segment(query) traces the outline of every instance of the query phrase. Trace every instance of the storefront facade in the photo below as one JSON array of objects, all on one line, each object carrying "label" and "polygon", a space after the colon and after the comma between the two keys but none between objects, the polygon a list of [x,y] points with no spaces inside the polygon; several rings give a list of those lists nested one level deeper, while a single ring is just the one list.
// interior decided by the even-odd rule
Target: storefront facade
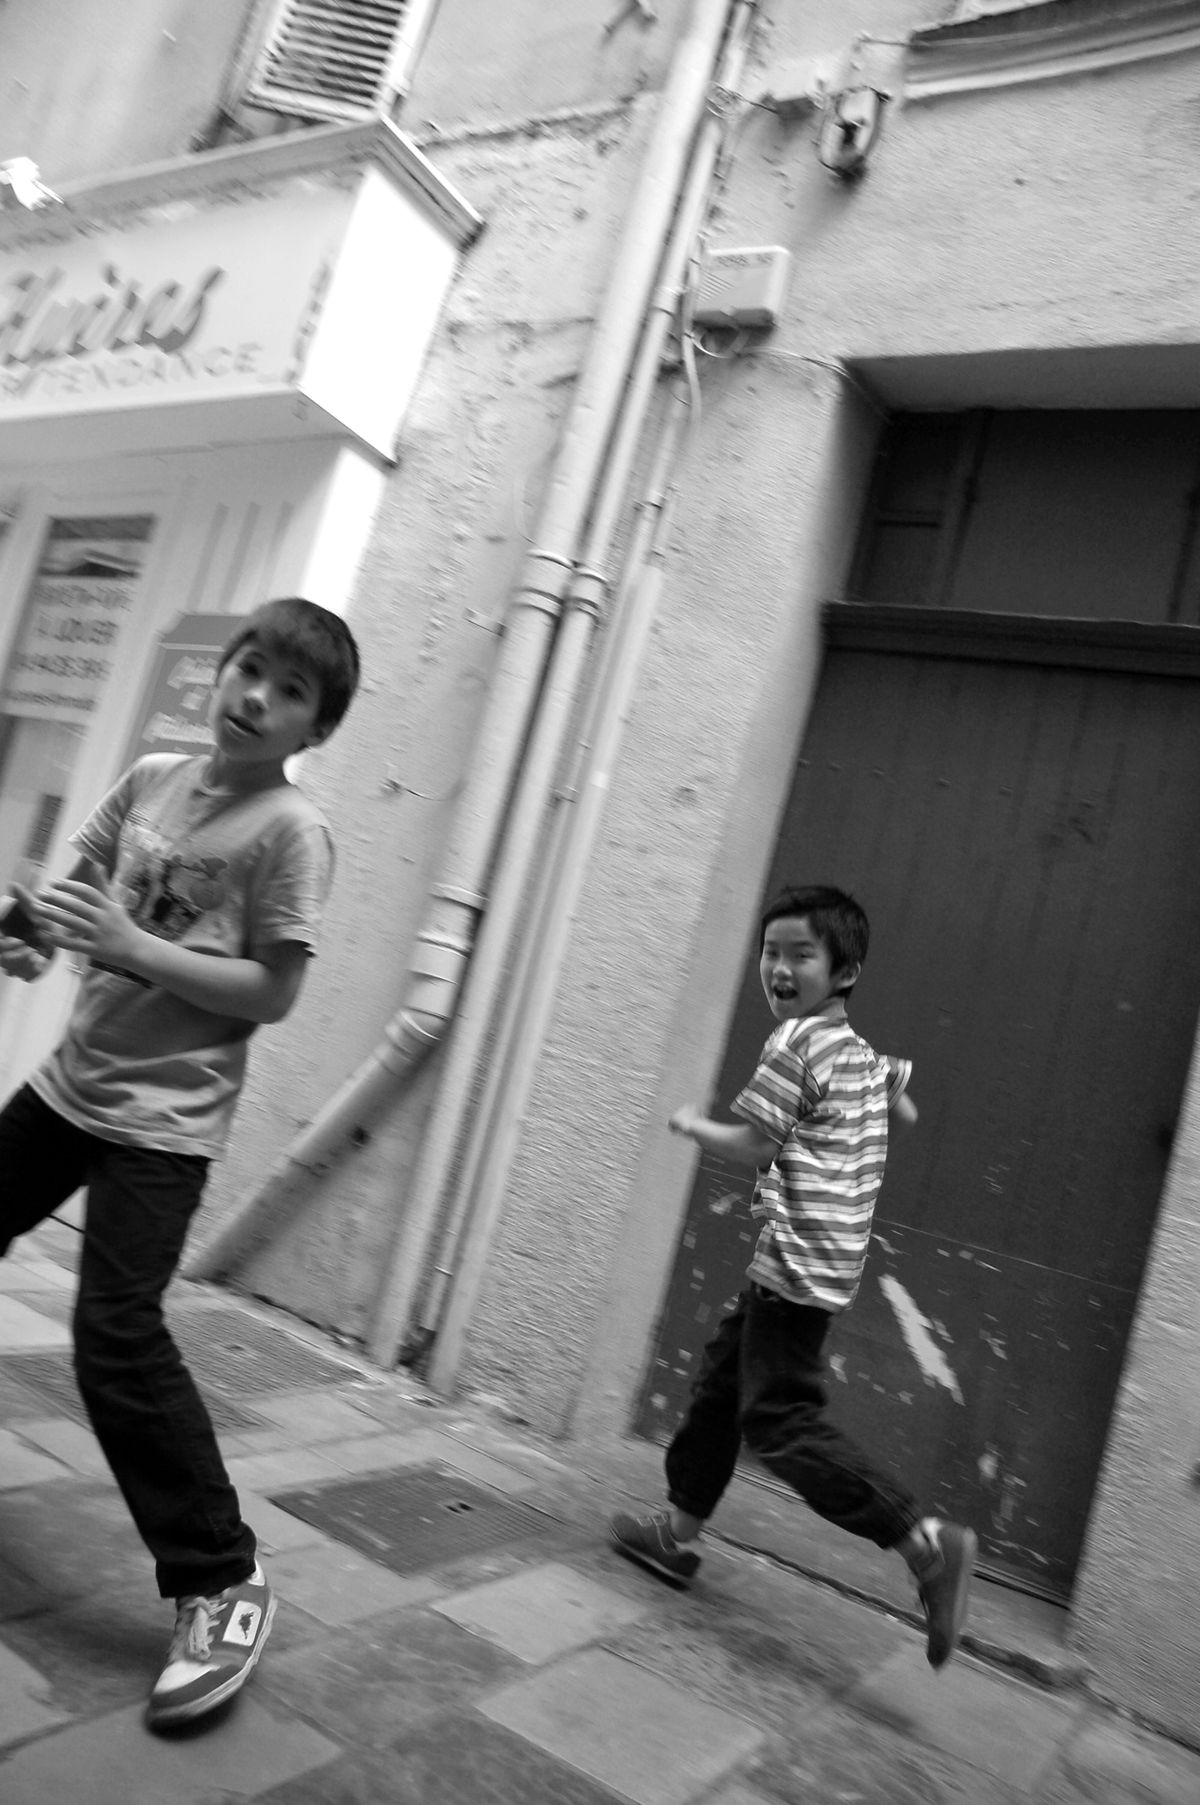
[{"label": "storefront facade", "polygon": [[[207,682],[229,619],[272,594],[300,593],[344,613],[401,421],[461,247],[478,226],[473,212],[392,129],[381,122],[191,159],[70,191],[63,202],[0,234],[0,584],[7,599],[0,626],[0,881],[30,880],[62,860],[64,838],[137,752],[203,747]],[[64,971],[33,988],[6,986],[0,1004],[0,1084],[8,1089],[59,1030],[74,980]]]}]

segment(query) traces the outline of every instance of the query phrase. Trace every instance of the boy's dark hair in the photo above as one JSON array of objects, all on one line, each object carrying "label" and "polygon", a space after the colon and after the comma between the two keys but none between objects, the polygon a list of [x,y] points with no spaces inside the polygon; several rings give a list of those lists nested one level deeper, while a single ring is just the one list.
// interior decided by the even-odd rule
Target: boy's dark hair
[{"label": "boy's dark hair", "polygon": [[218,671],[222,670],[250,642],[269,652],[286,655],[313,677],[319,687],[320,703],[315,725],[329,732],[346,714],[359,682],[360,662],[356,641],[344,621],[330,611],[301,597],[269,600],[243,618],[222,651]]},{"label": "boy's dark hair", "polygon": [[760,933],[760,956],[762,951],[768,926],[777,919],[794,916],[806,918],[813,933],[829,951],[832,966],[835,971],[852,964],[861,964],[867,956],[870,930],[867,916],[859,903],[846,892],[831,886],[791,887],[784,889],[769,902],[761,918]]}]

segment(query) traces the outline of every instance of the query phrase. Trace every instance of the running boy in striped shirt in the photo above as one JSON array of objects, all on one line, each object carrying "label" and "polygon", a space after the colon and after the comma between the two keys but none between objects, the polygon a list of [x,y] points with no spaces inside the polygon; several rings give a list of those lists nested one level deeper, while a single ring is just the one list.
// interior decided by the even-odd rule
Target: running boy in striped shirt
[{"label": "running boy in striped shirt", "polygon": [[902,1556],[913,1573],[926,1620],[928,1660],[937,1669],[951,1659],[965,1619],[976,1545],[974,1532],[920,1513],[913,1498],[837,1428],[825,1414],[823,1346],[832,1315],[851,1305],[859,1287],[887,1152],[888,1118],[911,1125],[918,1113],[906,1093],[911,1063],[876,1053],[848,1024],[845,1005],[867,952],[870,927],[855,899],[832,887],[788,888],[768,905],[761,923],[760,976],[769,1007],[779,1024],[767,1041],[755,1073],[732,1105],[739,1123],[718,1123],[690,1104],[675,1111],[668,1126],[710,1154],[757,1170],[752,1210],[762,1225],[742,1292],[705,1349],[688,1410],[665,1455],[668,1507],[641,1516],[620,1512],[611,1521],[611,1536],[619,1551],[676,1585],[688,1585],[701,1561],[694,1544],[733,1476],[741,1443],[827,1520]]}]

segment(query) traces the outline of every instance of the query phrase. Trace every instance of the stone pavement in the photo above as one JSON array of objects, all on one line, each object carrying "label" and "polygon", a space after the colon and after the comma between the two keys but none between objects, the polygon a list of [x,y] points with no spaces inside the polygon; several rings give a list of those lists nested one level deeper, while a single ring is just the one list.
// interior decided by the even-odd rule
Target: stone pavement
[{"label": "stone pavement", "polygon": [[379,1375],[328,1340],[263,1307],[180,1282],[169,1311],[221,1427],[223,1444],[281,1604],[259,1671],[226,1710],[172,1738],[146,1732],[143,1701],[164,1654],[172,1617],[64,1378],[76,1232],[55,1222],[17,1245],[0,1267],[0,1799],[7,1805],[375,1805],[1016,1805],[1197,1805],[1200,1755],[1128,1722],[1090,1696],[1061,1641],[1059,1612],[981,1585],[967,1651],[939,1676],[928,1669],[900,1564],[823,1531],[799,1505],[748,1479],[735,1482],[693,1591],[680,1594],[625,1563],[605,1545],[604,1522],[612,1505],[658,1495],[658,1452],[633,1441],[607,1450],[548,1444],[481,1404],[442,1406],[407,1374]]}]

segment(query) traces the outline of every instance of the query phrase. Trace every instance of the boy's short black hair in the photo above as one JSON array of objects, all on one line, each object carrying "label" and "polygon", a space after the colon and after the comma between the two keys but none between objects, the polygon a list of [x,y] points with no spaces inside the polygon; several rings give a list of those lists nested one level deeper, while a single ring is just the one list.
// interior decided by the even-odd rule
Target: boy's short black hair
[{"label": "boy's short black hair", "polygon": [[313,676],[321,694],[315,726],[329,732],[339,723],[347,711],[359,682],[360,662],[355,638],[340,616],[304,598],[290,597],[268,601],[243,618],[222,651],[218,671],[222,670],[250,642],[267,651],[288,656]]},{"label": "boy's short black hair", "polygon": [[778,893],[768,904],[761,918],[760,933],[760,956],[763,949],[767,928],[774,920],[793,916],[806,918],[813,933],[829,951],[832,966],[835,971],[864,961],[868,952],[870,930],[866,913],[852,895],[832,886],[790,886]]}]

